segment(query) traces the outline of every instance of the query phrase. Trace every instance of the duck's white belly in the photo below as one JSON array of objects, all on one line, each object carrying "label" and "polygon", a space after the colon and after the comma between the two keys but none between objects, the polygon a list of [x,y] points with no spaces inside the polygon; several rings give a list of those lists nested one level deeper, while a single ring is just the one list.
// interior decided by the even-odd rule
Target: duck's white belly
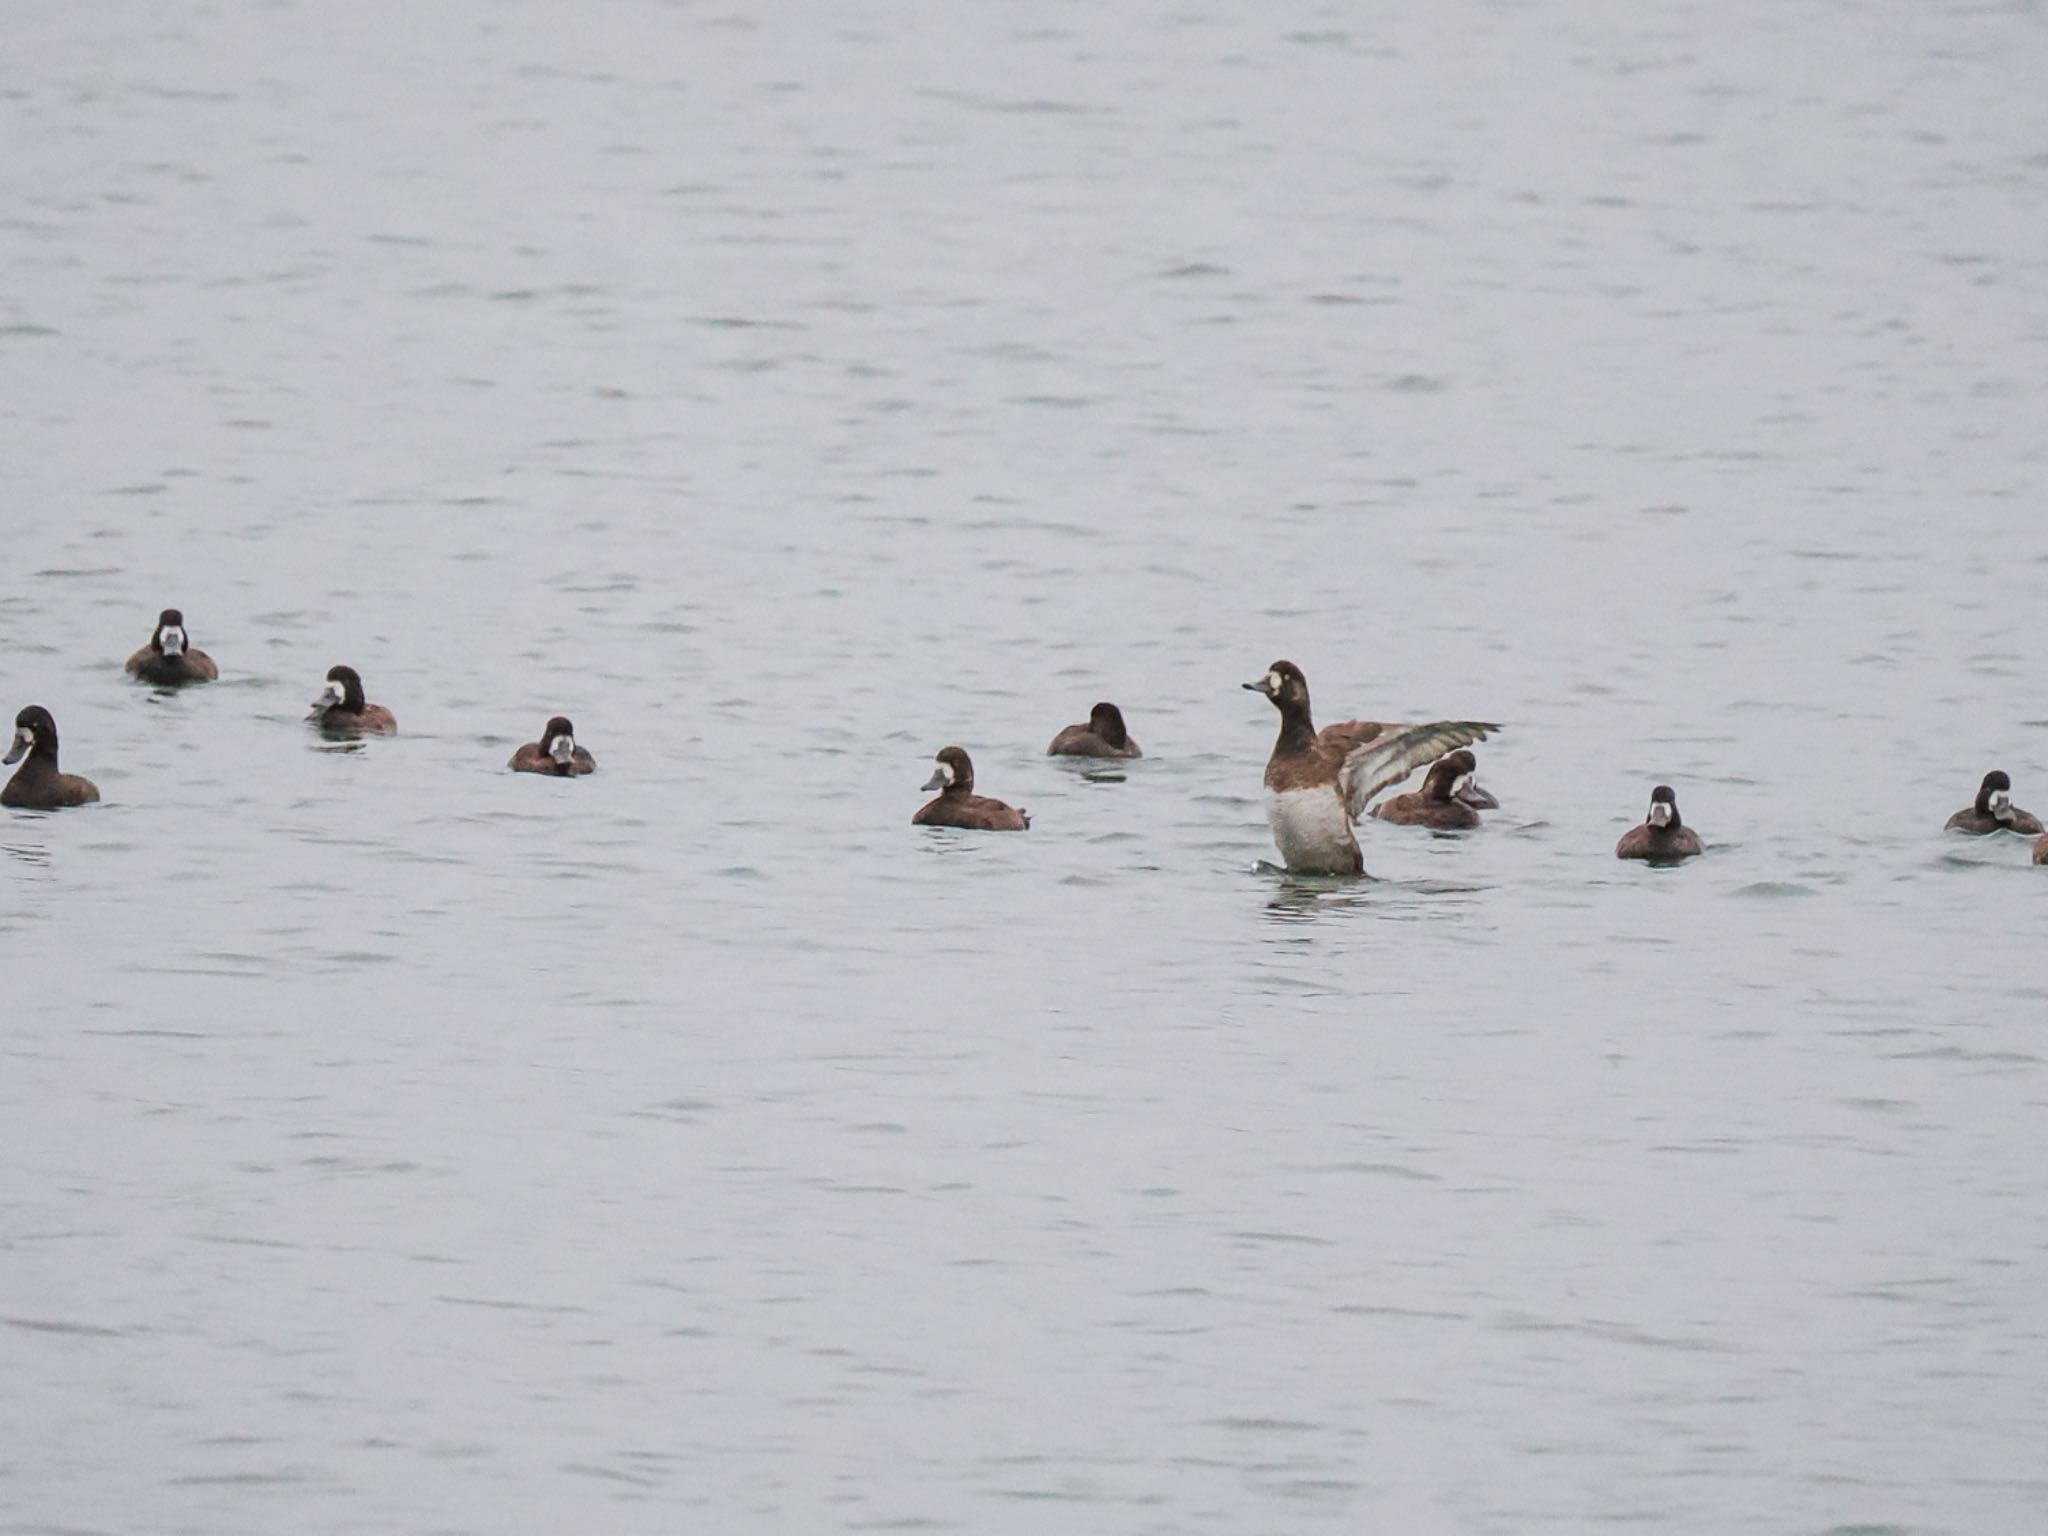
[{"label": "duck's white belly", "polygon": [[1360,872],[1361,861],[1347,806],[1333,787],[1324,786],[1271,793],[1268,798],[1268,814],[1275,841],[1288,870],[1303,873],[1351,874]]}]

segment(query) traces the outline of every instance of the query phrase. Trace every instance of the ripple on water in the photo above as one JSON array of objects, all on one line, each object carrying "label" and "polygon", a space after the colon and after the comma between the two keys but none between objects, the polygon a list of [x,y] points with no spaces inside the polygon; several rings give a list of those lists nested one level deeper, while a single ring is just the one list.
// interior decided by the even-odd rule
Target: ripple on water
[{"label": "ripple on water", "polygon": [[1750,883],[1736,889],[1735,895],[1766,900],[1810,896],[1818,894],[1812,887],[1798,882],[1769,880]]},{"label": "ripple on water", "polygon": [[1306,1165],[1294,1165],[1292,1171],[1311,1174],[1333,1174],[1370,1176],[1422,1182],[1440,1182],[1441,1175],[1400,1164],[1368,1161],[1350,1161],[1328,1164]]},{"label": "ripple on water", "polygon": [[69,1320],[16,1316],[0,1316],[0,1323],[26,1332],[65,1335],[88,1338],[119,1338],[127,1336],[127,1331],[118,1328]]}]

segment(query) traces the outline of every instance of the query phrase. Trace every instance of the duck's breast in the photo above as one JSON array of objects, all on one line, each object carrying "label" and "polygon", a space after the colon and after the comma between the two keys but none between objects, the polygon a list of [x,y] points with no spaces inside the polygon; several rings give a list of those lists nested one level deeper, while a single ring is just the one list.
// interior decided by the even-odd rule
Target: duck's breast
[{"label": "duck's breast", "polygon": [[1287,868],[1304,872],[1351,873],[1359,869],[1360,857],[1347,808],[1334,785],[1325,785],[1277,790],[1268,795],[1268,814],[1275,841]]}]

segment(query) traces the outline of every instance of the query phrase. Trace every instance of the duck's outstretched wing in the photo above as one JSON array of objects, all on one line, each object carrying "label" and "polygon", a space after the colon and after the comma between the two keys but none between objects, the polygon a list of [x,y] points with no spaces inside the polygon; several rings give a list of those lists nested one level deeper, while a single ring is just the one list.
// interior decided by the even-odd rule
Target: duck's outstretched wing
[{"label": "duck's outstretched wing", "polygon": [[[1438,721],[1425,724],[1381,726],[1347,751],[1338,780],[1353,820],[1364,816],[1373,797],[1419,768],[1456,749],[1485,739],[1489,733],[1502,728],[1494,723],[1466,721]],[[1325,736],[1344,727],[1331,727]]]},{"label": "duck's outstretched wing", "polygon": [[1342,759],[1366,743],[1380,739],[1386,732],[1401,728],[1376,721],[1352,720],[1326,725],[1316,735],[1316,745],[1319,750],[1333,751]]}]

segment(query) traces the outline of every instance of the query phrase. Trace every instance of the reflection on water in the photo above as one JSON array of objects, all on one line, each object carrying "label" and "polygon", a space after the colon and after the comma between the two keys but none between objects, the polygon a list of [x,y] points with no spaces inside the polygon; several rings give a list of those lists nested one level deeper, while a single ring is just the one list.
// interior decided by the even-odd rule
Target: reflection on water
[{"label": "reflection on water", "polygon": [[[580,13],[455,1],[406,13],[228,3],[163,25],[125,5],[43,8],[11,29],[1,104],[14,179],[0,231],[0,416],[9,444],[0,635],[10,709],[45,701],[102,805],[0,819],[5,1071],[0,1071],[0,1524],[24,1529],[361,1530],[372,1506],[423,1529],[1043,1529],[1052,1503],[1088,1532],[1774,1530],[2038,1528],[2048,1184],[2037,1150],[2044,973],[2024,937],[2048,888],[2017,838],[1964,846],[1939,828],[1986,766],[2048,780],[2048,726],[2014,698],[2038,633],[2045,356],[2039,121],[2040,30],[2022,10],[1913,6],[1845,29],[1829,9],[1392,9],[956,10],[908,21],[835,8]],[[1481,767],[1514,816],[1457,839],[1361,826],[1369,883],[1275,872],[1259,777],[1272,735],[1236,685],[1282,653],[1371,718],[1506,720]],[[1034,828],[1021,838],[911,828],[925,751],[954,739]],[[120,663],[164,606],[185,610],[226,679],[173,697],[131,685]],[[353,656],[406,733],[326,741],[302,723],[308,681]],[[1652,876],[1612,857],[1654,783],[1675,784],[1710,853]],[[1082,768],[1041,755],[1081,698],[1127,707],[1144,760]],[[542,794],[503,760],[557,711],[600,749],[603,773]]]},{"label": "reflection on water", "polygon": [[1366,898],[1359,892],[1368,882],[1326,880],[1305,876],[1288,876],[1276,871],[1280,876],[1265,904],[1269,917],[1288,922],[1309,921],[1327,912],[1362,906]]}]

